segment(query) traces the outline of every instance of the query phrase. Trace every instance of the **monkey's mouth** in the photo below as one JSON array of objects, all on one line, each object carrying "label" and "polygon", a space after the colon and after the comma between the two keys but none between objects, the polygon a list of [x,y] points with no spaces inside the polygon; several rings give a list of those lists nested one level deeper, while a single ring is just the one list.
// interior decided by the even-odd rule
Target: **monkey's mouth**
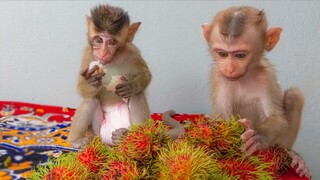
[{"label": "monkey's mouth", "polygon": [[105,57],[101,59],[100,59],[96,57],[95,59],[101,64],[105,65],[111,63],[113,59],[113,56],[107,56],[109,57]]},{"label": "monkey's mouth", "polygon": [[226,79],[230,81],[236,81],[242,78],[245,74],[246,73],[239,74],[241,75],[233,76],[229,76],[222,73],[220,74]]}]

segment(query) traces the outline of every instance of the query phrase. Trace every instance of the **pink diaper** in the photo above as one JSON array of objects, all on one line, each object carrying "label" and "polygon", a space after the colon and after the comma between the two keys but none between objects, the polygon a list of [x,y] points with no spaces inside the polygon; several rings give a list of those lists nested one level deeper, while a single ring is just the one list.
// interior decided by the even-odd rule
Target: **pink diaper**
[{"label": "pink diaper", "polygon": [[104,118],[101,125],[100,134],[101,138],[103,142],[108,144],[109,145],[114,145],[111,138],[112,136],[112,132],[120,128],[125,128],[129,129],[130,125],[129,115],[128,104],[124,102],[119,103],[112,106],[111,107],[103,108],[103,116]]}]

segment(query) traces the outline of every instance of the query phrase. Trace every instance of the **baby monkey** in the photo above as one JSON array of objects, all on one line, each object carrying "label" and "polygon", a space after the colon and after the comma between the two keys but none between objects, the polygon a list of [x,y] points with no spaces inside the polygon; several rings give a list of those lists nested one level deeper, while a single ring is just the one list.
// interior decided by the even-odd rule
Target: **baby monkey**
[{"label": "baby monkey", "polygon": [[244,144],[241,149],[249,155],[257,150],[279,144],[283,145],[289,150],[293,160],[292,167],[297,166],[296,172],[301,176],[305,176],[310,177],[310,172],[303,159],[297,154],[291,151],[300,127],[302,112],[304,104],[304,97],[302,92],[296,88],[290,88],[283,93],[277,80],[275,70],[269,61],[264,56],[265,52],[269,52],[275,47],[279,40],[282,29],[278,27],[267,29],[267,20],[264,12],[251,7],[232,7],[218,13],[214,18],[211,24],[206,23],[202,25],[204,37],[206,40],[215,63],[212,68],[211,77],[211,91],[212,109],[213,115],[217,116],[221,115],[227,118],[231,115],[239,115],[243,118],[241,121],[247,129],[241,136]]},{"label": "baby monkey", "polygon": [[137,31],[140,25],[140,22],[130,24],[129,14],[120,8],[107,5],[99,5],[91,10],[91,17],[87,16],[88,38],[88,46],[84,49],[80,74],[77,88],[80,95],[83,99],[73,118],[69,135],[69,140],[72,146],[78,148],[84,147],[91,139],[93,135],[99,135],[104,143],[111,145],[115,145],[128,130],[132,124],[141,124],[150,117],[149,108],[145,94],[145,90],[149,84],[152,76],[146,63],[142,57],[138,49],[132,42]]}]

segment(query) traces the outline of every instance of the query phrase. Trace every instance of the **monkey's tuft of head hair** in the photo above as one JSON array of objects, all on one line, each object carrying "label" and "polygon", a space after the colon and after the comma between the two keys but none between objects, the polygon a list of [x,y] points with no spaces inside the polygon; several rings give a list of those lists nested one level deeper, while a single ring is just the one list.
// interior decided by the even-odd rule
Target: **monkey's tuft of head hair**
[{"label": "monkey's tuft of head hair", "polygon": [[221,22],[220,31],[221,34],[227,37],[227,36],[234,37],[240,37],[247,27],[248,26],[255,25],[258,29],[261,32],[265,32],[267,27],[267,21],[264,12],[252,7],[244,6],[240,6],[242,7],[231,7],[225,10],[218,13],[215,19],[220,21]]},{"label": "monkey's tuft of head hair", "polygon": [[93,23],[96,28],[96,30],[100,32],[105,31],[106,31],[111,34],[116,34],[121,30],[123,26],[131,24],[130,23],[130,18],[127,12],[125,11],[121,8],[108,5],[98,5],[91,10],[91,15]]}]

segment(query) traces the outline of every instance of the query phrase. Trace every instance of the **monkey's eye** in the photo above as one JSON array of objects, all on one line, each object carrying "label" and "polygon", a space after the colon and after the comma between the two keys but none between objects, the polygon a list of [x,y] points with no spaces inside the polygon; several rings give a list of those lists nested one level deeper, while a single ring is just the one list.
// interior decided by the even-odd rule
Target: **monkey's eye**
[{"label": "monkey's eye", "polygon": [[220,51],[219,53],[218,51],[219,56],[223,58],[228,57],[228,53]]},{"label": "monkey's eye", "polygon": [[111,39],[107,41],[108,45],[115,45],[118,41],[115,39]]},{"label": "monkey's eye", "polygon": [[244,53],[237,53],[239,54],[235,54],[235,57],[239,59],[242,59],[246,57],[246,54]]},{"label": "monkey's eye", "polygon": [[101,37],[97,36],[96,35],[93,39],[93,46],[101,46],[102,42],[103,44],[103,39]]}]

